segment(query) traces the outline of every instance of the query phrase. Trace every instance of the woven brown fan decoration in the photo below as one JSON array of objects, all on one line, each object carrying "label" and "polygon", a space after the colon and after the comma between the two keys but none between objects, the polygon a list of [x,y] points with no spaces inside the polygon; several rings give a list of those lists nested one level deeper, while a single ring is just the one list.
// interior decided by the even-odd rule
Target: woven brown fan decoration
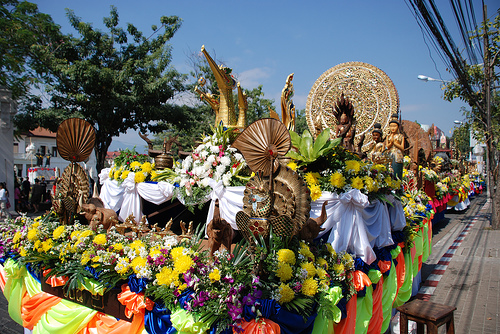
[{"label": "woven brown fan decoration", "polygon": [[64,170],[61,177],[61,181],[58,183],[55,196],[65,198],[68,196],[75,196],[79,201],[81,196],[81,202],[86,203],[89,197],[89,184],[85,170],[78,164],[69,164]]},{"label": "woven brown fan decoration", "polygon": [[271,161],[273,161],[273,172],[276,171],[279,165],[277,158],[286,154],[290,148],[291,144],[290,135],[285,125],[278,120],[270,118],[264,118],[256,121],[246,128],[236,139],[232,146],[240,151],[243,155],[249,168],[256,173],[261,171],[264,176],[269,176],[271,169]]},{"label": "woven brown fan decoration", "polygon": [[91,124],[83,119],[75,118],[70,118],[61,123],[57,131],[57,136],[56,138],[57,146],[60,156],[64,159],[73,162],[78,162],[85,161],[90,155],[94,147],[95,141],[95,131]]}]

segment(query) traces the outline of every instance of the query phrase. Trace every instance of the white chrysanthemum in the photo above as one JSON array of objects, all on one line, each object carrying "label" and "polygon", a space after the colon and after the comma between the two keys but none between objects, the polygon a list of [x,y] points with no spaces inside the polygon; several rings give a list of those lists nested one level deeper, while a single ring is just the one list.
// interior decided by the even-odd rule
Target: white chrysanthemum
[{"label": "white chrysanthemum", "polygon": [[198,153],[199,153],[205,150],[205,144],[200,144],[197,148],[196,146],[195,152]]},{"label": "white chrysanthemum", "polygon": [[186,170],[190,168],[193,160],[191,156],[189,156],[185,158],[182,163],[182,168]]},{"label": "white chrysanthemum", "polygon": [[230,186],[230,182],[232,175],[229,173],[225,173],[222,177],[222,181],[225,187],[226,185],[226,187]]},{"label": "white chrysanthemum", "polygon": [[209,152],[205,150],[201,152],[200,155],[203,159],[204,159],[208,156]]},{"label": "white chrysanthemum", "polygon": [[172,249],[174,247],[178,244],[178,241],[176,237],[174,236],[167,236],[163,238],[163,246],[168,250]]},{"label": "white chrysanthemum", "polygon": [[214,146],[216,145],[210,147],[210,151],[213,153],[217,153],[215,154],[219,153],[219,146]]},{"label": "white chrysanthemum", "polygon": [[201,186],[204,187],[204,188],[209,186],[209,183],[211,179],[212,178],[206,177],[202,179],[200,183]]},{"label": "white chrysanthemum", "polygon": [[211,156],[208,156],[207,160],[205,161],[211,165],[214,165],[212,164],[216,161],[216,157],[213,155],[209,155]]},{"label": "white chrysanthemum", "polygon": [[231,159],[227,156],[223,156],[222,158],[221,156],[220,163],[224,166],[229,166],[231,163]]},{"label": "white chrysanthemum", "polygon": [[222,165],[218,165],[216,168],[216,173],[220,175],[221,176],[223,175],[226,170],[226,166]]}]

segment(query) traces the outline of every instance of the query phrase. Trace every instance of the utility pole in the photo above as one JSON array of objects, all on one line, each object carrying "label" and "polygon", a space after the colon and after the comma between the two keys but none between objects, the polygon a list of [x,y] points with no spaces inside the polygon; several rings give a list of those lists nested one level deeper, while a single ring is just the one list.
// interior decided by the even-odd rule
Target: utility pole
[{"label": "utility pole", "polygon": [[492,217],[491,221],[493,230],[500,228],[496,213],[496,204],[493,200],[493,196],[494,190],[491,188],[495,186],[493,181],[492,156],[493,144],[492,139],[491,116],[491,73],[492,67],[490,63],[489,40],[487,22],[487,6],[483,4],[483,21],[484,33],[483,37],[484,45],[484,95],[486,114],[486,147],[487,151],[486,158],[486,166],[487,196],[492,208]]}]

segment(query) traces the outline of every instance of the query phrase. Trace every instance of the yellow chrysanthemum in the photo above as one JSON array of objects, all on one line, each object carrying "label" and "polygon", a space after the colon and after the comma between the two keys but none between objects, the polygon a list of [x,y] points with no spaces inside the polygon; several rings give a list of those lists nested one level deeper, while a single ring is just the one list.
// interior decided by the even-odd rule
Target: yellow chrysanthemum
[{"label": "yellow chrysanthemum", "polygon": [[82,255],[81,259],[81,263],[82,265],[86,265],[90,260],[90,257],[88,253],[86,252],[85,251]]},{"label": "yellow chrysanthemum", "polygon": [[304,295],[309,296],[315,296],[318,290],[318,284],[316,280],[313,279],[315,278],[309,277],[311,278],[307,278],[303,283],[301,291]]},{"label": "yellow chrysanthemum", "polygon": [[384,180],[387,185],[387,187],[392,187],[392,178],[390,176],[386,176]]},{"label": "yellow chrysanthemum", "polygon": [[117,180],[120,178],[121,170],[116,170],[113,175],[113,177],[116,181]]},{"label": "yellow chrysanthemum", "polygon": [[296,261],[295,254],[292,250],[288,249],[280,249],[277,254],[278,260],[280,262],[286,263],[294,265]]},{"label": "yellow chrysanthemum", "polygon": [[330,182],[334,187],[339,188],[343,188],[345,185],[345,180],[344,176],[340,173],[338,172],[336,172],[332,174],[330,178]]},{"label": "yellow chrysanthemum", "polygon": [[140,183],[145,181],[146,177],[144,173],[144,172],[139,171],[135,173],[135,178],[134,176],[135,183]]},{"label": "yellow chrysanthemum", "polygon": [[146,267],[147,263],[147,259],[142,257],[135,257],[132,261],[130,265],[130,266],[136,274],[139,273],[142,269]]},{"label": "yellow chrysanthemum", "polygon": [[37,229],[33,228],[29,230],[27,236],[28,240],[33,241],[36,239],[37,239]]},{"label": "yellow chrysanthemum", "polygon": [[152,258],[155,258],[162,254],[161,250],[161,246],[158,245],[150,249],[149,254]]},{"label": "yellow chrysanthemum", "polygon": [[315,257],[313,253],[312,253],[307,245],[303,244],[299,250],[299,254],[301,254],[308,259],[312,260],[313,262],[315,259]]},{"label": "yellow chrysanthemum", "polygon": [[152,170],[152,164],[150,162],[146,162],[141,165],[141,170],[147,173],[150,173]]},{"label": "yellow chrysanthemum", "polygon": [[159,285],[170,285],[173,283],[177,283],[179,280],[179,273],[172,269],[173,268],[163,267],[160,273],[156,274],[156,278]]},{"label": "yellow chrysanthemum", "polygon": [[219,281],[220,281],[220,273],[219,269],[215,268],[212,272],[209,273],[209,278],[212,284],[213,283]]},{"label": "yellow chrysanthemum", "polygon": [[126,170],[124,171],[123,171],[121,175],[121,179],[125,180],[128,176],[130,172],[131,171]]},{"label": "yellow chrysanthemum", "polygon": [[21,236],[21,232],[17,231],[14,236],[12,241],[13,243],[17,243],[21,238],[22,234]]},{"label": "yellow chrysanthemum", "polygon": [[188,255],[182,255],[180,256],[174,260],[174,267],[176,271],[182,274],[189,270],[194,263],[193,259]]},{"label": "yellow chrysanthemum", "polygon": [[334,256],[336,256],[336,252],[333,247],[330,243],[327,243],[326,245],[327,249],[330,253],[331,254]]},{"label": "yellow chrysanthemum", "polygon": [[313,263],[311,262],[305,262],[301,263],[301,268],[306,270],[308,274],[308,277],[314,277],[314,276],[316,273],[316,269]]},{"label": "yellow chrysanthemum", "polygon": [[109,178],[113,178],[115,170],[114,168],[115,167],[111,168],[109,174],[108,173]]},{"label": "yellow chrysanthemum", "polygon": [[19,250],[19,254],[23,257],[25,257],[27,254],[27,252],[25,248],[24,247],[20,247]]},{"label": "yellow chrysanthemum", "polygon": [[34,247],[34,250],[38,250],[36,251],[40,252],[42,251],[41,245],[41,241],[40,240],[36,240],[33,247]]},{"label": "yellow chrysanthemum", "polygon": [[93,231],[91,230],[85,230],[79,234],[79,239],[82,239],[87,237],[93,235]]},{"label": "yellow chrysanthemum", "polygon": [[44,241],[43,241],[41,245],[42,250],[45,252],[49,251],[52,247],[53,245],[53,241],[52,239],[48,239]]},{"label": "yellow chrysanthemum", "polygon": [[120,252],[124,247],[122,243],[116,243],[112,245],[113,247],[113,251]]},{"label": "yellow chrysanthemum", "polygon": [[381,164],[374,164],[373,166],[372,164],[371,170],[376,170],[382,172],[383,172],[387,171],[387,167],[385,165]]},{"label": "yellow chrysanthemum", "polygon": [[279,277],[282,282],[285,282],[291,279],[293,273],[292,269],[290,265],[286,263],[279,263],[276,271],[276,275]]},{"label": "yellow chrysanthemum", "polygon": [[174,260],[178,258],[179,256],[183,255],[184,249],[184,248],[179,246],[172,249],[170,253],[172,259]]},{"label": "yellow chrysanthemum", "polygon": [[318,258],[317,261],[318,266],[325,269],[328,269],[328,262],[323,258]]},{"label": "yellow chrysanthemum", "polygon": [[322,268],[317,268],[316,271],[316,275],[317,275],[319,279],[324,280],[327,276],[326,277],[327,273],[326,270]]},{"label": "yellow chrysanthemum", "polygon": [[305,174],[305,177],[304,177],[308,185],[312,185],[317,184],[320,177],[320,174],[318,173],[309,172]]},{"label": "yellow chrysanthemum", "polygon": [[106,242],[107,241],[106,236],[105,234],[97,234],[99,235],[95,236],[93,242],[98,245],[104,245]]},{"label": "yellow chrysanthemum", "polygon": [[120,258],[120,259],[115,267],[115,271],[119,274],[123,275],[127,273],[130,267],[130,262],[128,258]]},{"label": "yellow chrysanthemum", "polygon": [[291,163],[290,161],[287,165],[288,167],[294,171],[296,171],[298,166],[297,165],[296,163],[292,161]]},{"label": "yellow chrysanthemum", "polygon": [[59,239],[64,232],[65,231],[65,227],[66,226],[62,225],[58,227],[53,231],[53,239]]},{"label": "yellow chrysanthemum", "polygon": [[353,177],[351,184],[352,188],[358,189],[362,189],[364,187],[363,180],[363,179],[359,177],[355,177],[354,179]]},{"label": "yellow chrysanthemum", "polygon": [[295,296],[295,294],[293,290],[286,284],[282,283],[279,287],[279,291],[280,297],[278,301],[281,304],[287,303],[293,300]]},{"label": "yellow chrysanthemum", "polygon": [[81,231],[76,230],[72,232],[70,236],[72,240],[77,240],[81,233]]},{"label": "yellow chrysanthemum", "polygon": [[365,186],[368,192],[374,192],[378,191],[378,188],[376,183],[373,178],[369,177],[370,176],[365,176],[364,180]]},{"label": "yellow chrysanthemum", "polygon": [[311,199],[313,201],[315,201],[321,197],[322,193],[320,186],[316,184],[313,184],[309,186]]},{"label": "yellow chrysanthemum", "polygon": [[154,170],[151,171],[151,176],[152,180],[155,180],[158,175],[158,173]]},{"label": "yellow chrysanthemum", "polygon": [[354,174],[356,174],[360,171],[361,167],[361,165],[359,161],[353,160],[347,160],[346,162],[345,160],[346,170],[349,171],[354,172]]},{"label": "yellow chrysanthemum", "polygon": [[141,163],[137,161],[133,161],[130,165],[130,169],[135,171],[136,170],[140,169],[141,165]]},{"label": "yellow chrysanthemum", "polygon": [[145,247],[143,242],[139,239],[137,239],[133,241],[129,246],[132,250],[138,251],[140,248]]}]

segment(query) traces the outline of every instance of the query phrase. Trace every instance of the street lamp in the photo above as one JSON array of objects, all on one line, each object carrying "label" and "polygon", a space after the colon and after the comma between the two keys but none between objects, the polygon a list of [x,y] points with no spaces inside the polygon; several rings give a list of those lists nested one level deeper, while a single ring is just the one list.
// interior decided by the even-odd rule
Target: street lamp
[{"label": "street lamp", "polygon": [[418,75],[417,77],[418,79],[426,82],[431,81],[436,81],[446,83],[448,83],[452,81],[447,81],[433,78],[423,75]]},{"label": "street lamp", "polygon": [[462,125],[464,123],[462,121],[456,120],[453,122],[458,125]]}]

